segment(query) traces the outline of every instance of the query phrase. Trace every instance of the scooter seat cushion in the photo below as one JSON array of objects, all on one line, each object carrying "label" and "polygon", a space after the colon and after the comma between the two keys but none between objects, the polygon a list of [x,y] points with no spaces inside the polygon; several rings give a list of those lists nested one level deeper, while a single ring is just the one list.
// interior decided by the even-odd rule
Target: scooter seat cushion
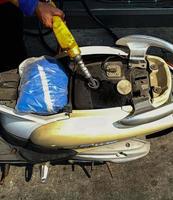
[{"label": "scooter seat cushion", "polygon": [[68,77],[62,65],[55,59],[51,57],[45,57],[43,56],[38,58],[32,58],[28,59],[21,64],[19,68],[23,68],[21,75],[19,90],[19,97],[17,101],[16,108],[17,112],[29,113],[33,113],[42,115],[46,115],[53,114],[58,112],[67,104],[68,88]]}]

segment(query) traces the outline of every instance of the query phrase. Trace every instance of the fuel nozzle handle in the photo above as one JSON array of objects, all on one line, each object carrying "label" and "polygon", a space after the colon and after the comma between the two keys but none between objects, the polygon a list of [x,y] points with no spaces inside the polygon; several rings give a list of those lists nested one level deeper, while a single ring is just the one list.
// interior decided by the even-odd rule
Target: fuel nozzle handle
[{"label": "fuel nozzle handle", "polygon": [[57,16],[53,17],[53,30],[56,38],[59,44],[64,51],[66,51],[70,58],[74,60],[76,63],[81,69],[85,76],[89,81],[88,85],[94,89],[97,89],[99,84],[97,80],[92,77],[89,71],[85,65],[81,56],[81,52],[78,45],[69,29],[68,28],[61,18]]}]

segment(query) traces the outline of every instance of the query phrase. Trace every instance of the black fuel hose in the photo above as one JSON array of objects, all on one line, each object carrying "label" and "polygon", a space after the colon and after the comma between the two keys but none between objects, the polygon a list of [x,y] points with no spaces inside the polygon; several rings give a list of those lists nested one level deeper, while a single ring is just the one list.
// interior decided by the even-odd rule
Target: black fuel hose
[{"label": "black fuel hose", "polygon": [[97,17],[92,13],[90,9],[85,0],[80,0],[83,5],[83,6],[90,17],[98,24],[104,29],[108,32],[108,33],[113,39],[115,43],[118,39],[118,36],[107,26]]},{"label": "black fuel hose", "polygon": [[51,47],[50,46],[46,41],[43,34],[42,29],[42,25],[39,21],[38,23],[38,26],[39,36],[42,43],[45,48],[51,53],[55,55],[57,54],[57,47],[56,50]]},{"label": "black fuel hose", "polygon": [[[35,37],[33,36],[37,37],[40,36],[39,33],[40,32],[33,32],[25,29],[24,32],[25,35],[31,36]],[[46,36],[52,33],[52,30],[48,30],[44,32],[42,30],[42,35],[45,36]]]}]

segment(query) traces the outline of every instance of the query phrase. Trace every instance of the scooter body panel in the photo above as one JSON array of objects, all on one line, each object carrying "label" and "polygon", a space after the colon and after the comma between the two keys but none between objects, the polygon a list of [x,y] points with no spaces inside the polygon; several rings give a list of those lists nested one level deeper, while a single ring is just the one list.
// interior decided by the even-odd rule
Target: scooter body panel
[{"label": "scooter body panel", "polygon": [[[5,131],[15,136],[28,140],[30,139],[34,144],[45,147],[52,148],[78,148],[112,141],[145,135],[153,133],[172,127],[172,117],[171,112],[146,123],[145,122],[138,124],[126,124],[126,121],[137,118],[137,120],[145,118],[151,114],[146,112],[144,114],[133,116],[133,108],[130,106],[119,107],[104,109],[82,110],[73,110],[71,114],[62,113],[49,116],[41,116],[30,114],[22,114],[16,113],[14,109],[3,106],[0,105],[1,119],[1,123]],[[167,88],[163,94],[155,97],[152,101],[151,104],[156,108],[167,102],[170,96],[172,85],[171,73],[167,64],[161,58],[154,56],[147,56],[147,59],[150,65],[155,64],[161,67],[160,72],[165,75],[162,79],[163,85]],[[118,49],[109,47],[82,47],[81,51],[83,55],[104,54],[110,54],[123,56],[127,57],[128,54]],[[150,80],[153,86],[158,85],[157,78],[158,68],[156,74],[155,70],[151,73]],[[157,110],[153,111],[155,116],[156,115],[164,112],[164,105],[159,112]]]},{"label": "scooter body panel", "polygon": [[47,147],[54,148],[60,147],[69,148],[80,148],[95,145],[103,144],[107,142],[125,139],[132,137],[138,137],[143,135],[147,135],[172,127],[173,123],[173,118],[171,114],[159,120],[154,121],[150,123],[133,126],[121,126],[114,120],[115,116],[95,116],[94,118],[90,117],[83,117],[73,118],[73,117],[69,120],[65,120],[60,122],[56,122],[44,125],[41,127],[36,129],[32,134],[30,139],[33,143]]}]

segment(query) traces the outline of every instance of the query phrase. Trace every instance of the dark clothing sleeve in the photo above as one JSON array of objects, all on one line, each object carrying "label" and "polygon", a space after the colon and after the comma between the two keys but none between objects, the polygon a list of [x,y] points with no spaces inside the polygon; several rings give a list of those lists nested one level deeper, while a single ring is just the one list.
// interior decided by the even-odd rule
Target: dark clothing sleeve
[{"label": "dark clothing sleeve", "polygon": [[24,14],[28,16],[34,15],[33,14],[37,6],[38,2],[38,0],[19,0],[19,7]]},{"label": "dark clothing sleeve", "polygon": [[10,68],[17,67],[26,57],[26,52],[23,40],[23,15],[21,11],[16,7],[10,3],[0,4],[0,25],[1,29],[0,34],[0,71],[6,70]]}]

